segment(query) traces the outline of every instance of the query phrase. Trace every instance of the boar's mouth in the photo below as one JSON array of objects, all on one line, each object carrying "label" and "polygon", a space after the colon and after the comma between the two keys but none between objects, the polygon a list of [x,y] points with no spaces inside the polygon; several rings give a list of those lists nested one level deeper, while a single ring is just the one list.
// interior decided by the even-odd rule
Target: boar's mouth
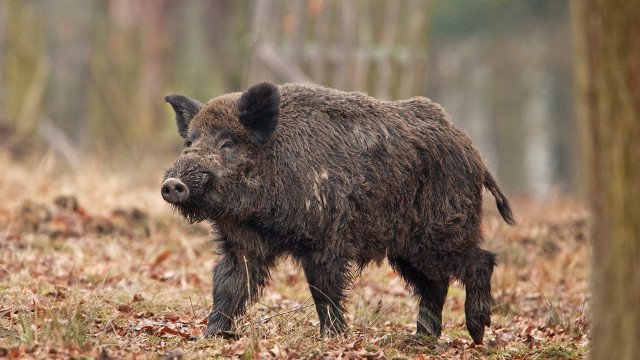
[{"label": "boar's mouth", "polygon": [[205,196],[207,195],[203,194],[197,197],[192,195],[185,201],[178,203],[171,203],[171,206],[176,210],[190,223],[194,223],[218,218],[221,214],[220,207],[217,203],[213,195]]},{"label": "boar's mouth", "polygon": [[219,211],[214,207],[210,205],[205,204],[201,201],[199,202],[189,201],[184,203],[178,204],[172,204],[173,208],[177,210],[189,223],[194,223],[203,221],[208,220],[216,219],[219,215]]},{"label": "boar's mouth", "polygon": [[168,171],[165,177],[161,190],[162,197],[176,210],[191,223],[199,222],[204,220],[216,218],[219,212],[216,204],[215,197],[210,190],[213,184],[211,184],[212,178],[211,174],[206,172],[199,172],[186,174],[182,176],[177,176],[170,171]]}]

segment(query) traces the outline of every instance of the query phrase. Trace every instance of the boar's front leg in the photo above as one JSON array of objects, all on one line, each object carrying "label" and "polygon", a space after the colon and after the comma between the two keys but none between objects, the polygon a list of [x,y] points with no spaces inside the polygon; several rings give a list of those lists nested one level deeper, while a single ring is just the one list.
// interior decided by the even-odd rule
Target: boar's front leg
[{"label": "boar's front leg", "polygon": [[323,258],[325,254],[320,255],[316,254],[309,254],[307,258],[303,259],[302,264],[316,308],[319,317],[320,325],[320,331],[322,334],[331,333],[341,333],[345,331],[347,327],[346,321],[343,314],[344,312],[343,302],[345,298],[344,292],[349,282],[349,272],[347,260],[341,259],[327,259]]},{"label": "boar's front leg", "polygon": [[[259,261],[255,259],[233,253],[225,253],[223,257],[213,270],[213,308],[209,316],[205,336],[208,337],[220,335],[224,336],[232,330],[234,319],[244,314],[248,305],[256,300],[268,279],[270,266],[274,263],[272,259]],[[247,272],[250,277],[247,281]]]}]

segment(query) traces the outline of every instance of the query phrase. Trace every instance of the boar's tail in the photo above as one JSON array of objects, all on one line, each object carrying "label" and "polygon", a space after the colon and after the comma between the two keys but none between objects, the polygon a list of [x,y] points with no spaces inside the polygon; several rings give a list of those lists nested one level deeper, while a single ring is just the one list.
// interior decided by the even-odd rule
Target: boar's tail
[{"label": "boar's tail", "polygon": [[509,201],[499,188],[496,181],[487,169],[486,171],[485,169],[483,185],[490,191],[496,200],[497,207],[503,219],[510,225],[515,225],[515,222]]}]

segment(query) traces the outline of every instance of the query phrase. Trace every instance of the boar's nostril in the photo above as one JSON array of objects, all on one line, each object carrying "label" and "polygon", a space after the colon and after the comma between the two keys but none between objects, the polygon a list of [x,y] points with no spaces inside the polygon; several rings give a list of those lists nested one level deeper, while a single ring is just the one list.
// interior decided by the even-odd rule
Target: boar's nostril
[{"label": "boar's nostril", "polygon": [[163,184],[161,189],[161,193],[165,201],[175,204],[181,203],[185,201],[189,196],[189,189],[183,182],[178,179],[174,178],[168,178]]}]

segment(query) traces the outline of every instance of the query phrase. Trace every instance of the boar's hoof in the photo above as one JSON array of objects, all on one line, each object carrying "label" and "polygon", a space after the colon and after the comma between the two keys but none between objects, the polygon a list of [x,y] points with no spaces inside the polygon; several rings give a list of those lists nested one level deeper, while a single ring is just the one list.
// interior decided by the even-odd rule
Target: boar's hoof
[{"label": "boar's hoof", "polygon": [[181,203],[187,200],[189,196],[189,189],[183,182],[178,179],[174,178],[170,178],[165,180],[162,186],[161,191],[164,200],[170,203],[175,204]]},{"label": "boar's hoof", "polygon": [[485,329],[485,324],[477,322],[471,321],[467,321],[467,328],[475,344],[480,345],[482,346]]},{"label": "boar's hoof", "polygon": [[238,333],[231,331],[212,331],[206,330],[204,336],[206,338],[220,337],[229,340],[236,340],[241,337]]},{"label": "boar's hoof", "polygon": [[440,326],[436,324],[427,324],[427,326],[425,326],[425,324],[418,322],[417,326],[416,335],[420,335],[432,337],[435,339],[439,338],[441,334],[441,326]]},{"label": "boar's hoof", "polygon": [[347,329],[347,325],[346,322],[340,321],[336,321],[334,322],[321,327],[321,334],[324,336],[336,336],[341,335],[345,333]]}]

